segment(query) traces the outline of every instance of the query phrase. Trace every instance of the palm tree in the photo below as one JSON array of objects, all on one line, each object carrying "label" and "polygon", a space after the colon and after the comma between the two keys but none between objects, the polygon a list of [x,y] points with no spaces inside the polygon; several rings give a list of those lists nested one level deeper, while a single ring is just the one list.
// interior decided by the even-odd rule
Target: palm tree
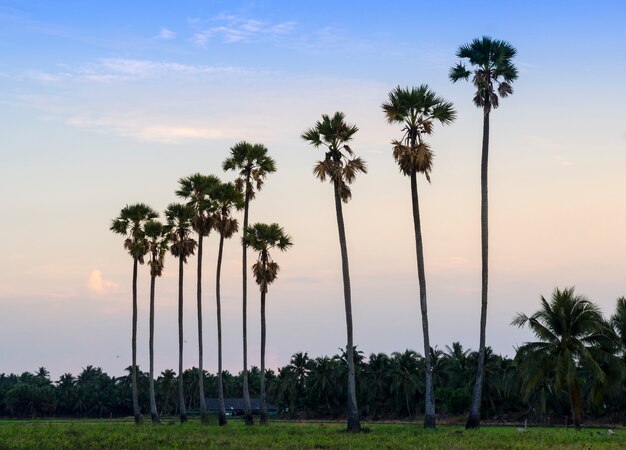
[{"label": "palm tree", "polygon": [[216,269],[216,305],[217,327],[218,353],[218,390],[219,422],[220,426],[226,425],[227,421],[226,416],[224,398],[224,388],[222,364],[222,344],[221,321],[221,287],[220,282],[224,240],[232,237],[238,230],[238,221],[231,216],[233,207],[237,210],[243,209],[244,202],[242,193],[237,189],[233,183],[222,183],[212,191],[211,196],[216,206],[215,228],[219,232],[220,236]]},{"label": "palm tree", "polygon": [[192,228],[192,223],[195,216],[193,208],[187,205],[172,203],[166,208],[165,215],[169,226],[171,230],[170,237],[171,244],[170,250],[174,257],[179,258],[179,278],[178,301],[179,360],[178,380],[179,390],[179,409],[180,419],[182,423],[187,422],[187,416],[185,404],[183,377],[183,281],[184,264],[187,262],[188,257],[194,253],[197,243],[190,236]]},{"label": "palm tree", "polygon": [[203,238],[208,237],[214,226],[214,205],[210,198],[211,191],[222,182],[214,175],[203,175],[198,172],[188,177],[179,179],[180,188],[176,191],[176,195],[188,200],[187,205],[193,208],[194,214],[192,225],[198,235],[197,248],[197,316],[198,326],[198,351],[199,355],[198,372],[199,400],[201,423],[208,424],[208,419],[204,389],[203,351],[202,298],[202,272]]},{"label": "palm tree", "polygon": [[[275,163],[273,159],[267,155],[267,148],[261,144],[252,144],[242,141],[230,148],[230,155],[223,163],[223,171],[231,170],[238,171],[239,176],[235,181],[235,186],[244,196],[244,219],[243,223],[244,235],[248,225],[249,203],[255,196],[257,191],[261,190],[266,176],[276,170]],[[252,410],[250,400],[247,363],[247,246],[242,242],[242,272],[243,278],[242,282],[243,334],[243,382],[244,418],[247,425],[253,425]]]},{"label": "palm tree", "polygon": [[150,255],[149,265],[151,278],[150,287],[149,340],[149,386],[150,408],[151,418],[153,423],[160,423],[155,394],[153,366],[154,366],[154,321],[155,287],[156,277],[160,277],[163,271],[165,255],[169,248],[169,232],[168,227],[164,226],[161,222],[154,220],[150,220],[144,224],[144,232],[148,245],[148,251]]},{"label": "palm tree", "polygon": [[138,264],[143,264],[145,256],[148,250],[147,243],[144,237],[143,226],[149,220],[157,218],[158,214],[150,207],[142,203],[139,203],[125,206],[121,211],[119,216],[113,220],[110,229],[115,233],[125,236],[124,247],[133,259],[132,292],[132,391],[133,412],[135,423],[138,424],[143,420],[140,410],[137,385],[136,345],[137,335],[137,272]]},{"label": "palm tree", "polygon": [[481,223],[482,283],[479,358],[477,374],[470,413],[465,428],[477,428],[480,424],[480,411],[483,377],[484,358],[486,341],[486,328],[488,289],[488,163],[489,141],[489,127],[490,111],[499,107],[499,97],[506,97],[513,93],[512,82],[518,78],[518,72],[512,61],[517,52],[513,46],[505,41],[495,40],[484,36],[460,47],[456,54],[459,58],[468,60],[474,71],[467,70],[464,64],[459,63],[450,70],[450,79],[454,82],[462,79],[467,80],[473,74],[472,81],[476,89],[475,95],[473,99],[475,105],[483,110],[483,132],[481,166]]},{"label": "palm tree", "polygon": [[611,318],[611,323],[621,343],[621,349],[625,363],[626,361],[626,297],[620,297],[617,301],[616,312]]},{"label": "palm tree", "polygon": [[[315,126],[305,131],[301,137],[316,148],[323,146],[327,148],[324,159],[320,161],[314,166],[313,173],[321,181],[325,181],[328,177],[334,188],[335,205],[341,254],[347,331],[347,349],[353,349],[353,332],[351,294],[347,248],[342,207],[342,202],[347,203],[351,197],[350,185],[359,172],[367,173],[366,163],[359,157],[355,157],[351,149],[347,144],[358,130],[357,126],[345,123],[345,115],[341,112],[337,112],[331,117],[324,114],[321,121],[317,121]],[[354,357],[352,352],[348,352],[348,419],[347,427],[349,432],[360,432],[360,422],[356,395]]]},{"label": "palm tree", "polygon": [[436,424],[434,391],[432,377],[432,367],[430,352],[425,272],[417,184],[417,173],[423,173],[429,182],[432,168],[433,154],[429,144],[424,141],[424,136],[432,134],[434,122],[438,121],[442,124],[450,124],[457,116],[452,104],[437,96],[427,85],[423,84],[417,88],[404,88],[397,87],[389,93],[388,103],[382,104],[388,123],[398,123],[403,125],[403,134],[402,139],[392,141],[394,158],[402,173],[410,177],[414,227],[420,295],[425,362],[425,405],[424,428],[435,428]]},{"label": "palm tree", "polygon": [[390,388],[391,392],[404,397],[405,404],[409,418],[412,414],[411,404],[420,390],[420,386],[418,374],[421,357],[417,352],[408,349],[402,353],[393,351],[391,361],[391,377]]},{"label": "palm tree", "polygon": [[596,305],[583,296],[575,295],[573,287],[562,290],[555,289],[550,302],[541,296],[541,309],[530,316],[519,313],[511,323],[521,328],[527,324],[539,341],[526,343],[518,349],[516,358],[521,362],[522,370],[526,375],[522,390],[527,395],[553,374],[555,390],[567,389],[573,421],[576,429],[580,429],[584,404],[582,393],[580,375],[581,369],[590,374],[593,380],[592,393],[592,400],[599,401],[603,392],[609,387],[612,380],[603,366],[607,364],[611,366],[619,363],[613,354],[616,347],[615,336]]},{"label": "palm tree", "polygon": [[252,267],[253,274],[261,292],[261,357],[260,380],[260,395],[261,407],[260,424],[267,424],[268,419],[265,384],[265,357],[266,335],[266,323],[265,304],[268,287],[276,278],[280,267],[271,257],[270,250],[274,248],[284,251],[293,245],[291,239],[277,223],[269,225],[261,223],[257,223],[244,230],[244,244],[250,247],[259,253],[257,261]]}]

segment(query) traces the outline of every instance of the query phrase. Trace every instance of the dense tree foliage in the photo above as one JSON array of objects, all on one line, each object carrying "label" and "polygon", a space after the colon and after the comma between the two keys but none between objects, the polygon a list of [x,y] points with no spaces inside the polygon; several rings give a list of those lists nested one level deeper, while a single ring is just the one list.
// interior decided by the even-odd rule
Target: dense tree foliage
[{"label": "dense tree foliage", "polygon": [[[128,374],[118,378],[109,376],[99,368],[88,366],[77,377],[66,373],[53,383],[46,372],[0,375],[0,416],[19,417],[115,417],[132,415],[131,368],[127,369]],[[501,422],[527,420],[531,423],[554,424],[572,423],[567,386],[556,386],[550,375],[528,392],[523,389],[533,377],[526,352],[520,352],[513,358],[494,354],[488,346],[485,353],[485,383],[481,407],[484,419]],[[345,352],[341,351],[337,355],[312,358],[306,353],[295,353],[289,364],[275,371],[267,370],[266,377],[269,403],[278,406],[281,415],[286,418],[346,418],[348,369]],[[413,419],[424,414],[424,356],[412,350],[400,352],[371,354],[367,357],[356,348],[354,354],[357,394],[361,417],[371,420],[390,419]],[[432,349],[433,379],[440,417],[467,414],[470,408],[472,388],[475,381],[478,353],[464,348],[456,341],[444,350]],[[582,400],[588,418],[618,422],[626,418],[626,378],[623,365],[617,389],[601,391],[601,402],[597,402],[594,376],[581,365],[576,367],[580,382]],[[177,374],[171,370],[164,370],[155,381],[156,399],[161,417],[179,415],[177,392]],[[191,414],[199,414],[198,368],[191,368],[183,373],[186,409]],[[243,374],[234,375],[225,370],[222,375],[225,398],[241,398]],[[142,410],[149,410],[149,374],[137,370],[139,399]],[[250,394],[252,398],[259,398],[261,371],[253,366],[249,371]],[[204,389],[209,397],[217,398],[218,386],[217,375],[204,373]]]}]

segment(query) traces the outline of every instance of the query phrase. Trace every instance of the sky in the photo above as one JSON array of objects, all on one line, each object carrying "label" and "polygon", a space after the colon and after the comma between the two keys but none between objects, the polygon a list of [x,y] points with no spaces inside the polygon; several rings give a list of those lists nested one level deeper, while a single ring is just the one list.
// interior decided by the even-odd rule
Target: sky
[{"label": "sky", "polygon": [[[19,373],[45,366],[55,378],[93,364],[118,377],[131,362],[131,260],[108,226],[124,205],[143,201],[159,211],[176,200],[177,179],[198,172],[234,179],[220,169],[230,147],[242,140],[266,145],[278,168],[250,206],[250,222],[278,222],[293,237],[293,248],[273,255],[282,268],[268,295],[267,366],[285,366],[294,352],[305,351],[312,357],[337,354],[346,341],[340,260],[332,187],[313,178],[311,167],[324,154],[303,142],[299,135],[323,115],[341,111],[359,128],[351,147],[367,162],[369,171],[353,183],[353,199],[344,208],[352,284],[355,343],[364,354],[423,349],[409,183],[392,160],[390,140],[401,137],[400,127],[387,124],[380,107],[393,87],[425,84],[454,105],[459,115],[453,125],[436,127],[430,142],[436,155],[431,184],[419,179],[431,340],[441,350],[456,340],[471,349],[478,349],[480,301],[480,158],[482,115],[472,102],[473,90],[469,83],[451,83],[447,75],[459,46],[483,35],[508,41],[517,48],[515,92],[491,116],[489,176],[490,275],[487,343],[499,354],[514,356],[516,346],[534,338],[528,331],[509,326],[516,313],[537,311],[541,295],[549,296],[555,287],[573,286],[611,315],[617,298],[626,294],[626,76],[626,3],[614,1],[501,1],[498,5],[465,1],[334,2],[149,1],[0,1],[0,209],[3,213],[0,267],[0,373]],[[222,279],[224,366],[233,373],[242,370],[240,235],[226,243]],[[157,281],[155,348],[155,372],[177,367],[177,263],[170,255],[163,277]],[[205,240],[204,303],[205,369],[217,371],[214,288],[217,235]],[[184,367],[197,365],[194,256],[185,267]],[[139,278],[138,364],[148,369],[148,269],[142,266]],[[249,277],[249,364],[259,365],[260,341],[259,292]]]}]

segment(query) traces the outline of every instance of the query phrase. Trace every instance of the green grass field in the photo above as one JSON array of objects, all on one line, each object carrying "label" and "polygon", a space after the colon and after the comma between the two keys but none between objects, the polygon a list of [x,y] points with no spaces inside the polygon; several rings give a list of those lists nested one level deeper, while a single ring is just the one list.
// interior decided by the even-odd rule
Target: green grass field
[{"label": "green grass field", "polygon": [[126,421],[64,421],[0,421],[0,449],[204,449],[211,448],[254,449],[397,449],[401,448],[468,449],[626,449],[626,430],[616,430],[612,436],[602,429],[584,429],[580,432],[562,429],[530,428],[525,432],[520,432],[514,427],[484,427],[479,430],[467,431],[460,427],[440,427],[434,431],[408,424],[366,424],[366,432],[357,435],[347,434],[342,423],[301,423],[275,422],[265,427],[245,427],[240,421],[231,421],[227,427],[202,426],[196,421],[181,425],[172,420],[166,420],[161,426],[154,426],[148,423],[138,426]]}]

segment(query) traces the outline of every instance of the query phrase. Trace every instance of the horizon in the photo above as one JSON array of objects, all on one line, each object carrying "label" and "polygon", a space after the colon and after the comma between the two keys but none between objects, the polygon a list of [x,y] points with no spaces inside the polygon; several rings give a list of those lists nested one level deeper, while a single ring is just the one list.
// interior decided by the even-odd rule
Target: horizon
[{"label": "horizon", "polygon": [[[443,349],[454,342],[478,350],[480,299],[480,174],[481,112],[472,104],[473,88],[469,83],[451,83],[447,75],[459,46],[484,35],[509,42],[519,51],[514,61],[520,73],[513,92],[491,115],[490,171],[490,272],[487,344],[498,354],[512,356],[515,347],[534,338],[529,331],[509,325],[515,314],[536,312],[541,296],[550,297],[554,288],[572,287],[599,305],[605,317],[614,313],[617,298],[626,295],[626,179],[626,126],[623,122],[626,81],[616,75],[626,70],[625,4],[605,2],[504,2],[508,14],[459,2],[444,5],[406,2],[402,14],[423,17],[419,29],[397,27],[398,12],[377,4],[355,11],[348,5],[335,5],[332,18],[326,14],[328,2],[304,5],[285,2],[153,3],[149,11],[137,5],[67,1],[52,5],[11,1],[0,3],[0,42],[4,56],[0,74],[1,130],[4,137],[1,181],[5,252],[0,264],[0,373],[32,372],[43,365],[57,378],[91,364],[118,375],[131,363],[131,259],[108,226],[124,205],[143,201],[161,213],[174,200],[178,179],[196,172],[234,179],[220,168],[231,146],[242,140],[265,144],[278,166],[250,206],[250,222],[278,222],[293,239],[293,249],[273,256],[282,269],[268,293],[267,368],[284,367],[295,352],[330,356],[346,345],[339,249],[331,186],[312,177],[312,165],[324,155],[299,137],[323,115],[343,110],[347,121],[360,127],[350,147],[367,162],[369,173],[358,176],[352,186],[353,198],[344,208],[352,285],[355,344],[364,354],[423,349],[408,177],[401,176],[392,157],[390,141],[401,136],[400,126],[387,124],[380,106],[394,87],[427,85],[455,106],[458,118],[449,126],[436,125],[430,140],[435,157],[431,184],[418,177],[432,347]],[[241,232],[225,243],[222,279],[224,368],[236,375],[241,368]],[[155,373],[176,366],[176,267],[170,254],[156,292]],[[216,235],[205,240],[203,285],[205,370],[216,373],[215,288]],[[197,366],[194,255],[185,267],[185,367]],[[148,367],[148,272],[145,266],[139,270],[138,366]],[[248,277],[248,365],[259,365],[260,330],[257,285]]]}]

